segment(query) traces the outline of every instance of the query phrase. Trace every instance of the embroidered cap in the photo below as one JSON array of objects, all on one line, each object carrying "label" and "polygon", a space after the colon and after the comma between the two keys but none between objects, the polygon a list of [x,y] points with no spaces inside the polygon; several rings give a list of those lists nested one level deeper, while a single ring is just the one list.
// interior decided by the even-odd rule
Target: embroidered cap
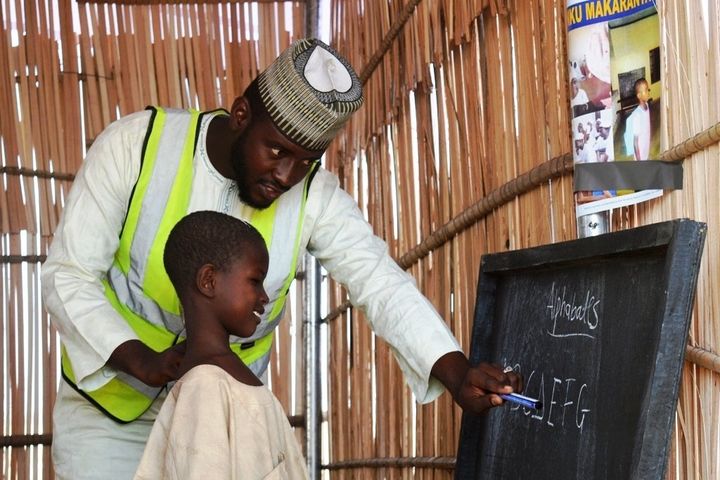
[{"label": "embroidered cap", "polygon": [[268,68],[258,75],[257,80],[261,99],[275,125],[290,139],[307,150],[325,150],[338,131],[355,111],[363,104],[362,87],[359,78],[347,61],[331,47],[316,39],[302,39],[295,42],[276,59]]}]

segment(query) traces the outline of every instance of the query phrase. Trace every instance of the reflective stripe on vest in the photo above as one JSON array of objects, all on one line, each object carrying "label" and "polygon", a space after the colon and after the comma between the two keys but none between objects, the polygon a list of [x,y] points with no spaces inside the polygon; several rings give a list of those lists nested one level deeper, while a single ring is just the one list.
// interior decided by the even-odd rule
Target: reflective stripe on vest
[{"label": "reflective stripe on vest", "polygon": [[[106,297],[145,344],[156,351],[162,351],[176,343],[184,328],[180,313],[180,302],[163,266],[164,245],[171,229],[188,211],[193,176],[197,135],[201,117],[200,112],[155,108],[153,112],[145,142],[140,173],[133,192],[114,262],[104,282]],[[317,168],[313,168],[306,178],[281,196],[267,209],[254,210],[249,221],[261,233],[268,247],[270,261],[264,286],[269,298],[262,321],[251,338],[231,337],[231,348],[256,375],[261,376],[268,365],[274,330],[282,317],[289,287],[295,275],[308,188]],[[161,389],[148,386],[131,376],[121,372],[107,384],[93,392],[80,392],[111,417],[120,422],[131,422],[149,408]],[[63,376],[74,386],[75,378],[67,355],[62,355]]]}]

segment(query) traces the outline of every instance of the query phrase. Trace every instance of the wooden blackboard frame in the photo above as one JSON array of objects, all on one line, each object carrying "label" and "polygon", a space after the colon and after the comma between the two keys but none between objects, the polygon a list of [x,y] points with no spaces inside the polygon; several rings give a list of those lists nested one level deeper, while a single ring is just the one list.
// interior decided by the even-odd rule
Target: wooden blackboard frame
[{"label": "wooden blackboard frame", "polygon": [[[658,333],[656,352],[656,363],[645,386],[641,416],[628,471],[631,479],[664,479],[667,458],[677,402],[679,382],[686,345],[695,290],[706,230],[705,224],[681,219],[604,235],[521,250],[482,256],[471,344],[470,363],[475,365],[481,362],[503,363],[498,355],[493,356],[491,343],[497,323],[495,296],[499,283],[516,273],[537,269],[557,268],[578,263],[590,265],[595,261],[610,262],[630,256],[661,255],[664,259],[663,278],[652,278],[651,282],[662,282],[658,291],[664,292],[657,320],[661,323]],[[508,407],[504,406],[481,416],[464,413],[463,417],[455,473],[457,479],[491,478],[481,474],[481,457],[478,453],[482,447],[483,430],[490,427],[497,410]],[[506,433],[496,426],[492,431],[502,435]],[[607,478],[600,474],[592,478]],[[533,440],[521,439],[525,444]],[[506,478],[517,478],[508,473]]]}]

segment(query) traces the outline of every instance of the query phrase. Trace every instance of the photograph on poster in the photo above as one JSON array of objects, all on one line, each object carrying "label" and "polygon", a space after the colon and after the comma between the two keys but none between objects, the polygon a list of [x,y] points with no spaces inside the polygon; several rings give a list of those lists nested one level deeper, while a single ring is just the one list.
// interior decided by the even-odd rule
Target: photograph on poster
[{"label": "photograph on poster", "polygon": [[609,34],[606,23],[591,25],[573,30],[568,33],[569,52],[569,66],[571,90],[570,94],[573,117],[584,115],[596,111],[611,107],[611,61]]},{"label": "photograph on poster", "polygon": [[660,136],[661,86],[659,40],[659,17],[655,8],[650,8],[608,23],[611,41],[613,46],[611,58],[613,102],[617,112],[617,126],[614,137],[617,160],[640,160],[657,159],[660,154]]},{"label": "photograph on poster", "polygon": [[574,148],[574,153],[577,163],[603,162],[614,161],[613,134],[613,118],[611,109],[606,109],[576,117],[572,121]]},{"label": "photograph on poster", "polygon": [[[578,117],[572,120],[574,155],[577,163],[606,162],[614,161],[612,109],[604,109]],[[599,190],[597,191],[582,191],[576,192],[576,199],[579,205],[614,197],[618,193],[614,190]]]}]

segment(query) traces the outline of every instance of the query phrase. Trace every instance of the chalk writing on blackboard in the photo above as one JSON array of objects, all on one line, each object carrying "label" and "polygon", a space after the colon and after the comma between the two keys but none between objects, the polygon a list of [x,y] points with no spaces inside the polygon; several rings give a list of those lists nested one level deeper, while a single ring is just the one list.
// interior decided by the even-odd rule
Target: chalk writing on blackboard
[{"label": "chalk writing on blackboard", "polygon": [[[519,415],[524,415],[532,421],[536,421],[549,428],[561,428],[565,431],[574,427],[582,433],[583,427],[587,416],[591,414],[591,410],[588,406],[589,392],[588,384],[573,378],[559,378],[553,375],[546,376],[544,372],[534,369],[528,374],[523,373],[525,380],[524,393],[539,399],[544,407],[540,410],[531,409],[518,405],[509,405],[509,410]],[[522,366],[518,363],[509,366],[504,360],[503,365],[512,367],[514,371],[523,372]]]},{"label": "chalk writing on blackboard", "polygon": [[[583,299],[582,295],[578,296],[573,292],[568,293],[566,287],[557,288],[553,281],[550,293],[550,302],[547,306],[552,322],[552,330],[547,330],[547,334],[553,337],[570,337],[577,336],[595,338],[592,332],[598,328],[600,319],[597,308],[601,301],[593,295],[591,291],[586,291],[583,300],[577,300],[578,298]],[[577,330],[585,331],[571,331],[566,327],[572,327]],[[581,324],[584,326],[579,328],[577,324]]]}]

